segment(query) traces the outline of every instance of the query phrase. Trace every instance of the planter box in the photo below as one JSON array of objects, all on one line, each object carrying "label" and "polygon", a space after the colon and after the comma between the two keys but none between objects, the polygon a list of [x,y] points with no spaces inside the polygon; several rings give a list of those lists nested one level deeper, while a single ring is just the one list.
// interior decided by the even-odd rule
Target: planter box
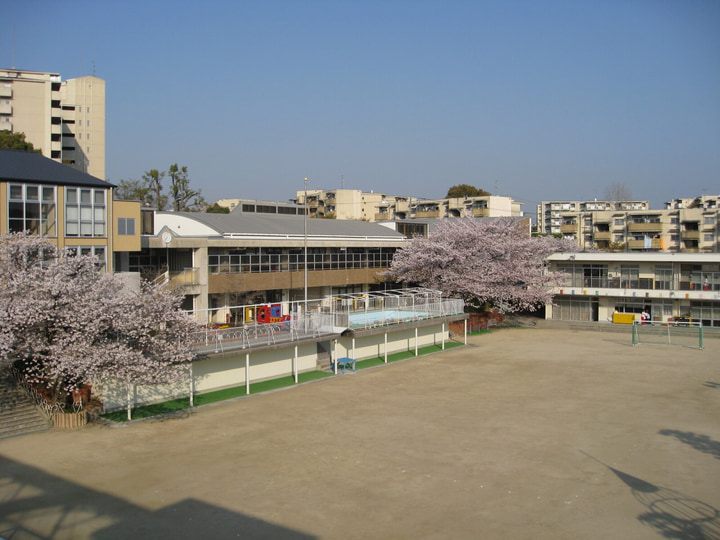
[{"label": "planter box", "polygon": [[60,429],[77,429],[86,425],[88,420],[86,410],[69,413],[60,412],[52,413],[52,419],[54,427]]}]

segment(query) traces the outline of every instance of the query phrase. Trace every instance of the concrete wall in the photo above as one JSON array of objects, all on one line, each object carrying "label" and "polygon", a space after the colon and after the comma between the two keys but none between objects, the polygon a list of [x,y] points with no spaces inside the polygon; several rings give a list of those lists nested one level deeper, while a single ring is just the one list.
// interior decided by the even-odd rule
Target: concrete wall
[{"label": "concrete wall", "polygon": [[[195,395],[245,385],[247,380],[245,367],[247,351],[240,350],[234,355],[202,359],[193,363],[193,386]],[[250,352],[250,384],[263,381],[292,375],[295,346],[290,344],[286,347],[254,352]],[[189,375],[174,384],[148,385],[138,385],[131,388],[131,404],[135,407],[189,396],[191,384]],[[94,391],[103,400],[105,413],[127,408],[127,387],[120,382],[94,386]],[[355,360],[384,357],[384,333],[355,339]],[[415,329],[406,329],[388,334],[388,354],[415,350]],[[298,345],[298,372],[314,371],[317,364],[317,344],[312,342]],[[441,344],[443,339],[442,323],[418,329],[418,348]],[[352,356],[352,338],[339,338],[332,357]],[[448,340],[448,326],[446,322],[444,337]]]}]

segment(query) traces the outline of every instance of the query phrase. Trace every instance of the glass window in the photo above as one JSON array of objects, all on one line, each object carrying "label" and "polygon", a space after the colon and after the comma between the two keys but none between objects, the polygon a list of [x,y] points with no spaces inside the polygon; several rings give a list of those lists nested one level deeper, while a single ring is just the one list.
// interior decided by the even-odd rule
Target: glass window
[{"label": "glass window", "polygon": [[66,223],[66,235],[73,236],[106,236],[106,222],[105,189],[90,189],[66,188],[66,209],[65,213]]},{"label": "glass window", "polygon": [[118,218],[118,235],[126,235],[135,236],[135,218]]},{"label": "glass window", "polygon": [[655,265],[655,279],[654,288],[657,290],[671,290],[673,281],[672,266],[670,265]]},{"label": "glass window", "polygon": [[[20,232],[25,231],[35,235],[56,236],[56,223],[55,202],[56,192],[54,187],[22,184],[10,184],[8,194],[8,228],[10,232]],[[39,200],[42,193],[42,202]]]},{"label": "glass window", "polygon": [[639,267],[636,265],[621,265],[621,288],[639,288]]}]

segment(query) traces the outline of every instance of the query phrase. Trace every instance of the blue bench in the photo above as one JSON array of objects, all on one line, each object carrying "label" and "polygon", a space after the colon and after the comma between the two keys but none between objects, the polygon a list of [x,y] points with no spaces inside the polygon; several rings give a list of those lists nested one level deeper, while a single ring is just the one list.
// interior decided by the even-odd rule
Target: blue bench
[{"label": "blue bench", "polygon": [[[356,360],[348,357],[344,357],[336,359],[337,366],[342,368],[342,372],[345,373],[347,366],[352,365],[353,372],[357,371],[356,370]],[[332,365],[333,372],[336,366]]]}]

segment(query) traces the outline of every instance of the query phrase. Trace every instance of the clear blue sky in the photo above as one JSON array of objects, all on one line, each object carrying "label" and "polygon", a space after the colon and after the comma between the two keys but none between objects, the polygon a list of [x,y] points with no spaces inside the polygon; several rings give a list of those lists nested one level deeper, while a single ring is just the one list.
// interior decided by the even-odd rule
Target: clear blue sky
[{"label": "clear blue sky", "polygon": [[192,182],[210,200],[227,197],[286,200],[302,189],[305,176],[310,188],[350,188],[430,198],[443,197],[449,186],[465,182],[525,202],[529,214],[540,200],[602,198],[609,183],[625,183],[636,199],[649,200],[654,208],[673,198],[720,193],[720,2],[715,0],[511,1],[376,0],[128,1],[24,1],[5,4],[0,29],[0,66],[59,73],[66,79],[94,73],[107,81],[107,178],[111,181],[140,177],[145,170],[187,164]]}]

